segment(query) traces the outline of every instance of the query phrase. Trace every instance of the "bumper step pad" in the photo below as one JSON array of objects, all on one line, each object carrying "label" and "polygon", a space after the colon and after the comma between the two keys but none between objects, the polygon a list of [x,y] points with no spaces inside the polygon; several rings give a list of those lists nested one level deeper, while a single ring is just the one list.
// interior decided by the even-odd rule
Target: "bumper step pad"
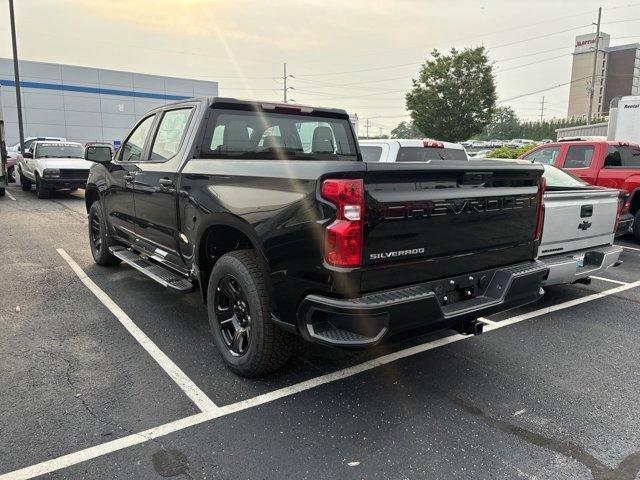
[{"label": "bumper step pad", "polygon": [[118,258],[163,286],[168,287],[183,293],[193,292],[194,287],[191,281],[166,268],[141,257],[141,256],[121,246],[114,246],[109,248],[110,252]]}]

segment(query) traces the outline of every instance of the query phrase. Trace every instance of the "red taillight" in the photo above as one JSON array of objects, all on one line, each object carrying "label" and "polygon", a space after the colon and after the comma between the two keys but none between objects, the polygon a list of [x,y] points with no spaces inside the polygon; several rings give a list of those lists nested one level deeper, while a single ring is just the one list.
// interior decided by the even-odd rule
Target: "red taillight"
[{"label": "red taillight", "polygon": [[363,229],[364,201],[364,188],[362,179],[331,179],[323,181],[321,188],[321,196],[336,206],[336,220],[327,227],[325,235],[325,259],[328,264],[341,267],[355,267],[361,265]]},{"label": "red taillight", "polygon": [[426,148],[444,148],[444,146],[443,142],[441,142],[429,139],[424,139],[423,142],[423,147]]},{"label": "red taillight", "polygon": [[620,191],[618,199],[618,206],[616,219],[614,227],[613,233],[616,233],[618,229],[620,220],[623,214],[628,213],[630,208],[630,203],[629,201],[630,197],[625,191]]},{"label": "red taillight", "polygon": [[538,190],[537,207],[536,229],[535,232],[534,240],[539,242],[541,240],[544,222],[544,195],[546,188],[546,179],[541,176]]}]

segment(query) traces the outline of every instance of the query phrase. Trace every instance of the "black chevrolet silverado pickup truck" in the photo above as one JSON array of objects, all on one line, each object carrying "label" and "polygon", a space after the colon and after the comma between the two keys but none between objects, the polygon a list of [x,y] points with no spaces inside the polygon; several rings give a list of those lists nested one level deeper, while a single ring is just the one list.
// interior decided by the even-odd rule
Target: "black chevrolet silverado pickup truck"
[{"label": "black chevrolet silverado pickup truck", "polygon": [[363,162],[348,114],[343,110],[205,97],[171,104],[149,112],[136,124],[113,158],[104,146],[88,146],[85,157],[93,162],[86,189],[90,245],[95,262],[112,266],[123,261],[165,286],[186,293],[198,288],[206,305],[215,344],[228,366],[242,376],[257,376],[281,367],[287,359],[293,333],[311,342],[350,348],[371,346],[389,337],[452,328],[464,333],[481,333],[482,325],[476,318],[538,300],[546,268],[535,260],[542,222],[543,167],[529,163],[432,161],[419,163],[368,164]]}]

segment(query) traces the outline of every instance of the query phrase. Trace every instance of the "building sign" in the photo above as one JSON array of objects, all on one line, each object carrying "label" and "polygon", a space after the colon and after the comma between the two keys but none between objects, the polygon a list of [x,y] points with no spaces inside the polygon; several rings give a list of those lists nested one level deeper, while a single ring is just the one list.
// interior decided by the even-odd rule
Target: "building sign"
[{"label": "building sign", "polygon": [[[589,34],[581,35],[576,37],[575,43],[574,54],[586,53],[594,51],[596,44],[596,33],[591,33]],[[598,47],[599,51],[608,48],[610,36],[604,32],[600,32],[600,41]]]}]

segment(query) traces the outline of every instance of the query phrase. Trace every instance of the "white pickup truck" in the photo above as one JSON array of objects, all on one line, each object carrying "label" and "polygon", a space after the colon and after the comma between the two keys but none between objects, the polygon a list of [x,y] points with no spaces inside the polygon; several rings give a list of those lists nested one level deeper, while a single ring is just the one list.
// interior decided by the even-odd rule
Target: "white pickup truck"
[{"label": "white pickup truck", "polygon": [[[546,286],[576,282],[589,283],[589,277],[597,275],[612,267],[620,264],[619,257],[623,248],[612,245],[623,200],[620,190],[593,186],[551,165],[545,165],[546,191],[544,197],[544,221],[541,241],[538,253],[540,259],[550,270],[542,285]],[[430,140],[359,140],[365,162],[423,162],[431,160],[458,160],[469,161],[462,145]]]},{"label": "white pickup truck", "polygon": [[549,267],[549,273],[542,285],[549,285],[578,282],[587,283],[590,276],[599,274],[611,267],[620,265],[619,257],[623,249],[613,243],[623,199],[619,190],[593,186],[553,166],[545,165],[546,191],[544,197],[544,218],[542,238],[539,250],[539,259]]},{"label": "white pickup truck", "polygon": [[446,160],[469,161],[468,156],[462,144],[445,142],[428,139],[377,139],[375,140],[358,140],[364,162],[422,162],[430,160]]},{"label": "white pickup truck", "polygon": [[35,141],[29,151],[25,151],[18,164],[21,187],[23,191],[30,191],[33,183],[35,183],[38,198],[48,198],[53,189],[67,188],[72,190],[85,187],[92,162],[84,160],[84,148],[81,144],[72,142],[65,142]]}]

